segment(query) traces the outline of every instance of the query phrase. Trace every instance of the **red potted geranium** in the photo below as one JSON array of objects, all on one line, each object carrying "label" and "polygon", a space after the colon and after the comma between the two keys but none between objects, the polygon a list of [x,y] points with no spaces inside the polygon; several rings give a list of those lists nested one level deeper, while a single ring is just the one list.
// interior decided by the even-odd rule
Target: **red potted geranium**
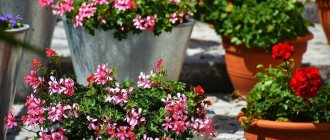
[{"label": "red potted geranium", "polygon": [[215,0],[201,0],[197,8],[197,17],[200,15],[204,15],[204,21],[210,24],[214,25],[215,32],[221,36],[222,40],[222,45],[226,52],[225,57],[226,66],[229,77],[236,91],[246,96],[252,88],[259,80],[253,76],[258,72],[261,71],[254,66],[260,64],[267,65],[277,65],[281,63],[281,61],[272,59],[271,53],[273,45],[283,42],[287,42],[291,45],[295,46],[295,52],[293,56],[295,63],[294,69],[300,68],[302,57],[306,50],[307,46],[307,42],[313,38],[313,35],[309,32],[307,27],[313,24],[302,17],[302,13],[304,9],[304,5],[301,1],[283,0]]},{"label": "red potted geranium", "polygon": [[[327,109],[330,105],[330,86],[326,85],[322,86],[322,83],[320,73],[316,67],[308,67],[300,68],[295,71],[292,70],[293,66],[292,51],[293,46],[285,47],[281,45],[276,45],[276,47],[272,48],[278,50],[273,52],[273,58],[282,60],[284,62],[277,66],[270,66],[269,68],[265,68],[265,72],[255,75],[259,78],[260,82],[255,85],[246,99],[247,105],[238,116],[238,118],[245,130],[244,136],[249,140],[266,139],[279,139],[284,140],[303,139],[307,140],[324,139],[329,139],[330,123],[330,111]],[[264,66],[259,66],[260,68]]]}]

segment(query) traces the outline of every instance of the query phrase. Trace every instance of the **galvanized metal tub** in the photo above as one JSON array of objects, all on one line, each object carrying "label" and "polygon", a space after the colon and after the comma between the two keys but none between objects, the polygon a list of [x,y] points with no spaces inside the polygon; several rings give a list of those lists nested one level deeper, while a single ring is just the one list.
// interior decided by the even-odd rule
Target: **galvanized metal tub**
[{"label": "galvanized metal tub", "polygon": [[[14,100],[16,89],[16,85],[21,61],[22,51],[22,47],[14,46],[5,41],[0,41],[0,95],[0,140],[4,140],[6,135],[6,128],[4,127],[4,123],[3,118],[8,115],[7,114]],[[15,38],[20,40],[24,40],[26,37],[26,32],[29,28],[29,25],[24,25],[24,27],[18,29],[6,30],[5,32],[9,33],[11,35]]]},{"label": "galvanized metal tub", "polygon": [[[0,13],[10,13],[14,15],[20,15],[24,18],[23,22],[30,25],[29,33],[27,37],[27,42],[39,49],[44,50],[50,47],[56,22],[57,17],[52,15],[51,10],[46,8],[40,8],[38,0],[0,0]],[[29,72],[32,68],[32,59],[36,58],[45,64],[47,61],[47,59],[33,52],[23,50],[22,61],[21,66],[21,70],[18,76],[17,91],[16,98],[21,99],[19,100],[24,100],[26,96],[32,92],[29,86],[24,83],[24,77],[29,74]]]},{"label": "galvanized metal tub", "polygon": [[113,31],[96,30],[95,36],[90,35],[82,28],[74,28],[72,24],[64,23],[64,26],[68,40],[74,69],[79,83],[86,85],[87,83],[86,79],[91,73],[95,72],[98,64],[104,64],[108,63],[110,67],[113,67],[119,69],[119,73],[115,76],[121,83],[125,80],[129,80],[136,82],[141,71],[142,72],[149,73],[155,66],[159,58],[163,58],[163,63],[168,73],[168,79],[174,80],[178,80],[185,56],[186,51],[194,23],[191,21],[177,26],[170,32],[166,32],[156,36],[151,32],[145,31],[137,35],[129,34],[127,39],[119,41],[113,37]]}]

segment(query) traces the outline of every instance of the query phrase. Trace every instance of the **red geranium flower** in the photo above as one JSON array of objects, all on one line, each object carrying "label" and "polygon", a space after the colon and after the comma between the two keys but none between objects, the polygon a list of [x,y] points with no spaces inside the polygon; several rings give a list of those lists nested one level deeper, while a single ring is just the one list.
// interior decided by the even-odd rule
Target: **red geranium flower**
[{"label": "red geranium flower", "polygon": [[92,74],[87,78],[87,80],[89,84],[93,82],[94,82],[94,78],[95,76],[96,75]]},{"label": "red geranium flower", "polygon": [[294,46],[291,45],[287,42],[283,42],[285,43],[279,43],[273,46],[272,49],[272,58],[275,59],[281,59],[286,60],[292,57],[293,53],[295,50]]},{"label": "red geranium flower", "polygon": [[158,71],[160,70],[163,63],[163,60],[164,59],[160,58],[157,63],[157,65],[155,69]]},{"label": "red geranium flower", "polygon": [[55,51],[49,48],[46,48],[46,55],[47,57],[51,57],[55,55],[57,53]]},{"label": "red geranium flower", "polygon": [[195,91],[196,89],[197,94],[200,95],[204,95],[204,89],[199,85],[197,85]]},{"label": "red geranium flower", "polygon": [[38,66],[40,63],[41,62],[37,59],[33,59],[33,65],[34,67],[38,67]]},{"label": "red geranium flower", "polygon": [[209,100],[205,101],[206,104],[210,106],[211,104],[212,106],[212,102]]},{"label": "red geranium flower", "polygon": [[314,67],[309,67],[307,68],[301,68],[296,71],[292,77],[289,84],[290,84],[290,87],[294,90],[295,94],[304,98],[311,98],[317,96],[317,91],[320,89],[321,85],[321,78],[320,73],[318,69]]}]

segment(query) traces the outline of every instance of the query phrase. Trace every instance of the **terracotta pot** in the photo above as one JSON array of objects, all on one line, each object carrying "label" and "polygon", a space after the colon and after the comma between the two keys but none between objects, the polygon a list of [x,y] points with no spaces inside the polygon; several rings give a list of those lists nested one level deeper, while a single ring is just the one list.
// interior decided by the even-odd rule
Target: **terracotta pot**
[{"label": "terracotta pot", "polygon": [[[264,120],[255,119],[247,130],[244,131],[244,137],[248,140],[325,140],[329,139],[330,135],[330,123],[319,123],[297,122],[278,122],[274,121]],[[238,115],[238,119],[241,123],[246,117],[243,112]]]},{"label": "terracotta pot", "polygon": [[[226,52],[225,57],[226,66],[229,77],[233,85],[235,90],[241,93],[241,95],[245,96],[249,95],[247,94],[258,81],[258,80],[255,76],[255,74],[262,71],[262,69],[257,69],[256,66],[260,64],[264,65],[266,67],[270,66],[268,65],[276,66],[282,62],[281,60],[276,60],[272,59],[271,53],[266,51],[261,48],[253,48],[249,49],[243,45],[236,45],[230,42],[230,38],[223,38],[223,46]],[[293,56],[295,63],[294,70],[300,67],[303,55],[306,52],[308,39],[309,40],[313,38],[313,34],[309,33],[309,34],[297,38],[288,42],[294,46],[296,50]]]},{"label": "terracotta pot", "polygon": [[328,0],[316,0],[317,5],[318,9],[318,13],[319,19],[324,31],[327,38],[328,43],[330,46],[330,1]]}]

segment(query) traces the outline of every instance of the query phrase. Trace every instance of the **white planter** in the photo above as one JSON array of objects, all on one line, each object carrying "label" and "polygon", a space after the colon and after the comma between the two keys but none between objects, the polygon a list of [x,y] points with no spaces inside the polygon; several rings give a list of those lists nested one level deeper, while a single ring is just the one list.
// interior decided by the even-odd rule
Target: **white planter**
[{"label": "white planter", "polygon": [[[8,111],[12,104],[14,100],[16,89],[16,85],[21,61],[22,51],[22,47],[14,46],[11,44],[5,41],[0,41],[0,75],[0,140],[4,140],[6,135],[6,128],[4,127],[4,123],[3,119],[7,116]],[[10,34],[11,35],[16,39],[23,40],[26,38],[26,32],[29,28],[29,25],[24,25],[24,27],[18,29],[6,30],[5,32]]]},{"label": "white planter", "polygon": [[76,73],[78,82],[85,85],[87,84],[86,78],[96,70],[98,64],[104,64],[108,63],[110,67],[120,69],[119,73],[115,77],[121,82],[125,80],[137,81],[140,72],[148,73],[153,70],[159,58],[163,58],[163,63],[168,73],[168,79],[174,80],[178,80],[185,56],[188,44],[191,34],[194,22],[189,22],[177,26],[170,32],[166,32],[156,36],[151,32],[145,31],[137,35],[129,34],[127,39],[119,41],[113,37],[113,31],[95,30],[95,37],[89,34],[82,28],[74,28],[72,24],[64,23],[69,45],[75,72]]}]

